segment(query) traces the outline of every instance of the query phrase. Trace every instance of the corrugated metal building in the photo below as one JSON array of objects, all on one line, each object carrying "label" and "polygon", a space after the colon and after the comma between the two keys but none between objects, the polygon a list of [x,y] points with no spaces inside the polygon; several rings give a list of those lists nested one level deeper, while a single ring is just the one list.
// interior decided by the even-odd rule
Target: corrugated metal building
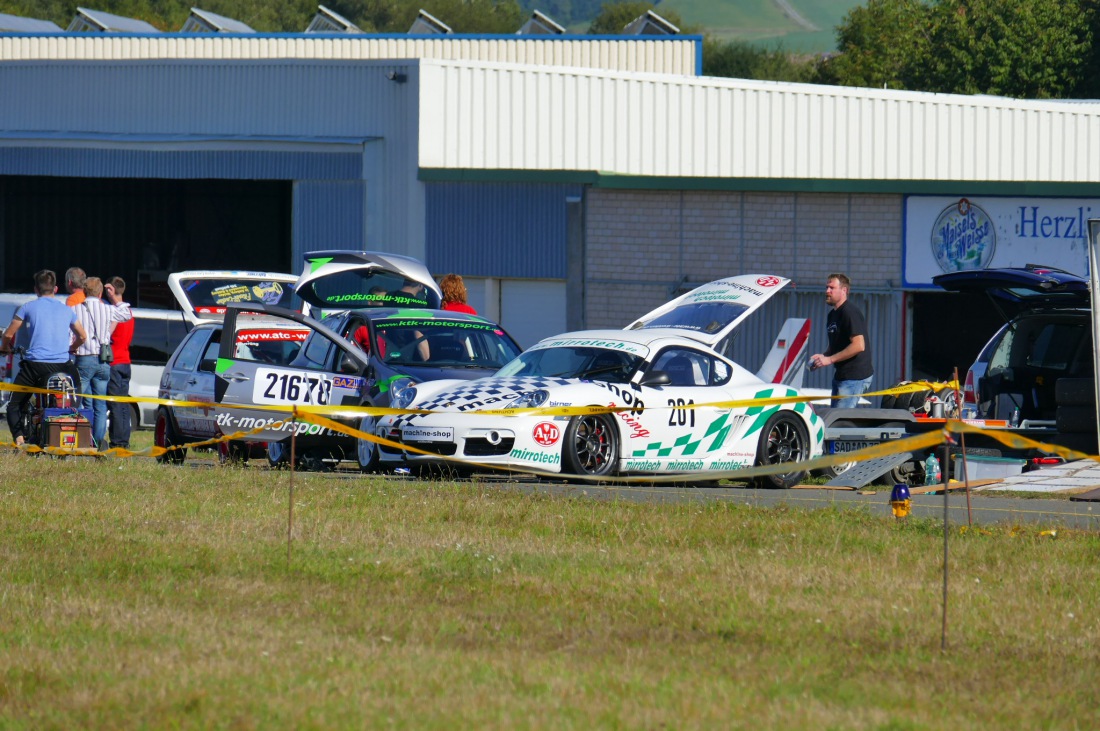
[{"label": "corrugated metal building", "polygon": [[[0,208],[5,288],[17,287],[38,266],[108,261],[120,250],[142,264],[297,268],[301,253],[312,248],[379,248],[422,257],[434,272],[460,271],[472,285],[474,306],[499,319],[525,343],[568,327],[620,326],[679,290],[727,274],[758,270],[792,276],[797,289],[769,305],[738,345],[747,365],[761,359],[783,317],[799,314],[824,321],[823,280],[833,270],[847,271],[874,327],[872,345],[881,383],[928,370],[920,343],[935,342],[942,303],[929,291],[930,267],[956,252],[935,236],[979,210],[1001,239],[981,246],[997,266],[1038,260],[1077,265],[1084,234],[1047,236],[1044,222],[1099,210],[1100,106],[701,78],[698,39],[497,38],[313,36],[0,36],[0,137]],[[130,201],[133,223],[121,237],[119,199]],[[825,335],[817,327],[812,348],[822,349]]]}]

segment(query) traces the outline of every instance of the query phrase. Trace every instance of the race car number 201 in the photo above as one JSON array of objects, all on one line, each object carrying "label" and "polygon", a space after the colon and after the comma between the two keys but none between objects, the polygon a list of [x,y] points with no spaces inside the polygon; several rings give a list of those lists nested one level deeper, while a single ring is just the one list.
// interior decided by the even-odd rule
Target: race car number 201
[{"label": "race car number 201", "polygon": [[258,369],[253,392],[253,402],[258,403],[320,405],[327,405],[330,400],[332,385],[331,380],[321,375],[269,369]]}]

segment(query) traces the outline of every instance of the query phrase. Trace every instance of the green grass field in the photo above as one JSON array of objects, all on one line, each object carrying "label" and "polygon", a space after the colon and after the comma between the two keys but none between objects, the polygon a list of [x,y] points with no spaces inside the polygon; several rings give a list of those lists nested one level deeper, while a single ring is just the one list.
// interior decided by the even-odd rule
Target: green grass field
[{"label": "green grass field", "polygon": [[835,29],[849,10],[864,3],[854,0],[787,0],[786,4],[796,12],[803,22],[793,19],[776,0],[665,0],[656,7],[659,14],[664,7],[676,11],[682,18],[685,24],[702,27],[706,33],[725,41],[734,40],[750,42],[773,48],[778,45],[788,51],[809,52],[835,51],[836,39]]},{"label": "green grass field", "polygon": [[37,458],[1,451],[0,729],[262,728],[801,728],[814,729],[1097,728],[1100,722],[1095,692],[1100,651],[1100,535],[1009,526],[951,531],[947,649],[941,653],[943,535],[937,522],[894,523],[857,511],[748,508],[727,503],[660,505],[524,494],[487,485],[296,475],[288,558],[290,473],[248,468],[159,466],[149,459]]}]

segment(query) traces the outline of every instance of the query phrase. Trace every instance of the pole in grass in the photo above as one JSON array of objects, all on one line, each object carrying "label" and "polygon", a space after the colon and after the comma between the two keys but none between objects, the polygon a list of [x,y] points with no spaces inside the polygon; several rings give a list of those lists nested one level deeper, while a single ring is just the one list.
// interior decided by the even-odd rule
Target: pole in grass
[{"label": "pole in grass", "polygon": [[[961,432],[960,437],[961,459],[965,484],[965,488],[967,503],[968,526],[972,526],[972,513],[970,489],[965,442],[965,432]],[[961,421],[962,417],[962,404],[961,395],[958,387],[959,381],[959,375],[958,368],[955,367],[953,373],[955,388],[955,401],[958,412],[957,416]]]},{"label": "pole in grass", "polygon": [[[943,535],[944,539],[943,548],[943,605],[941,639],[941,652],[946,650],[947,622],[948,596],[948,547],[949,525],[948,515],[949,471],[945,468],[943,472],[944,509],[943,516]],[[947,442],[943,445],[944,463],[946,467],[949,449]]]},{"label": "pole in grass", "polygon": [[291,420],[292,428],[291,432],[290,463],[288,517],[287,542],[287,564],[289,569],[291,558],[292,530],[293,522],[294,486],[294,481],[296,442],[296,430],[297,409],[295,404],[292,409],[292,416]]}]

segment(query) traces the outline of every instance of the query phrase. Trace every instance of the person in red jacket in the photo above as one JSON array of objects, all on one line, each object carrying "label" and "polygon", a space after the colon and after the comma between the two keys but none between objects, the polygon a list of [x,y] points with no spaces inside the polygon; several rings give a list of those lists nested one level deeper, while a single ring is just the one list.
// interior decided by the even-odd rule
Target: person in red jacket
[{"label": "person in red jacket", "polygon": [[[135,319],[131,318],[116,325],[111,335],[111,341],[114,357],[110,370],[110,375],[106,392],[108,396],[129,396],[129,387],[131,376],[131,366],[130,347],[133,336]],[[109,446],[128,449],[132,427],[131,420],[132,409],[129,402],[108,400],[108,408],[110,417],[109,432]],[[109,280],[119,298],[123,297],[126,286],[125,281],[118,275]]]},{"label": "person in red jacket", "polygon": [[447,274],[440,281],[440,287],[443,293],[442,306],[443,310],[459,312],[476,315],[476,310],[467,304],[467,291],[461,276],[456,274]]}]

